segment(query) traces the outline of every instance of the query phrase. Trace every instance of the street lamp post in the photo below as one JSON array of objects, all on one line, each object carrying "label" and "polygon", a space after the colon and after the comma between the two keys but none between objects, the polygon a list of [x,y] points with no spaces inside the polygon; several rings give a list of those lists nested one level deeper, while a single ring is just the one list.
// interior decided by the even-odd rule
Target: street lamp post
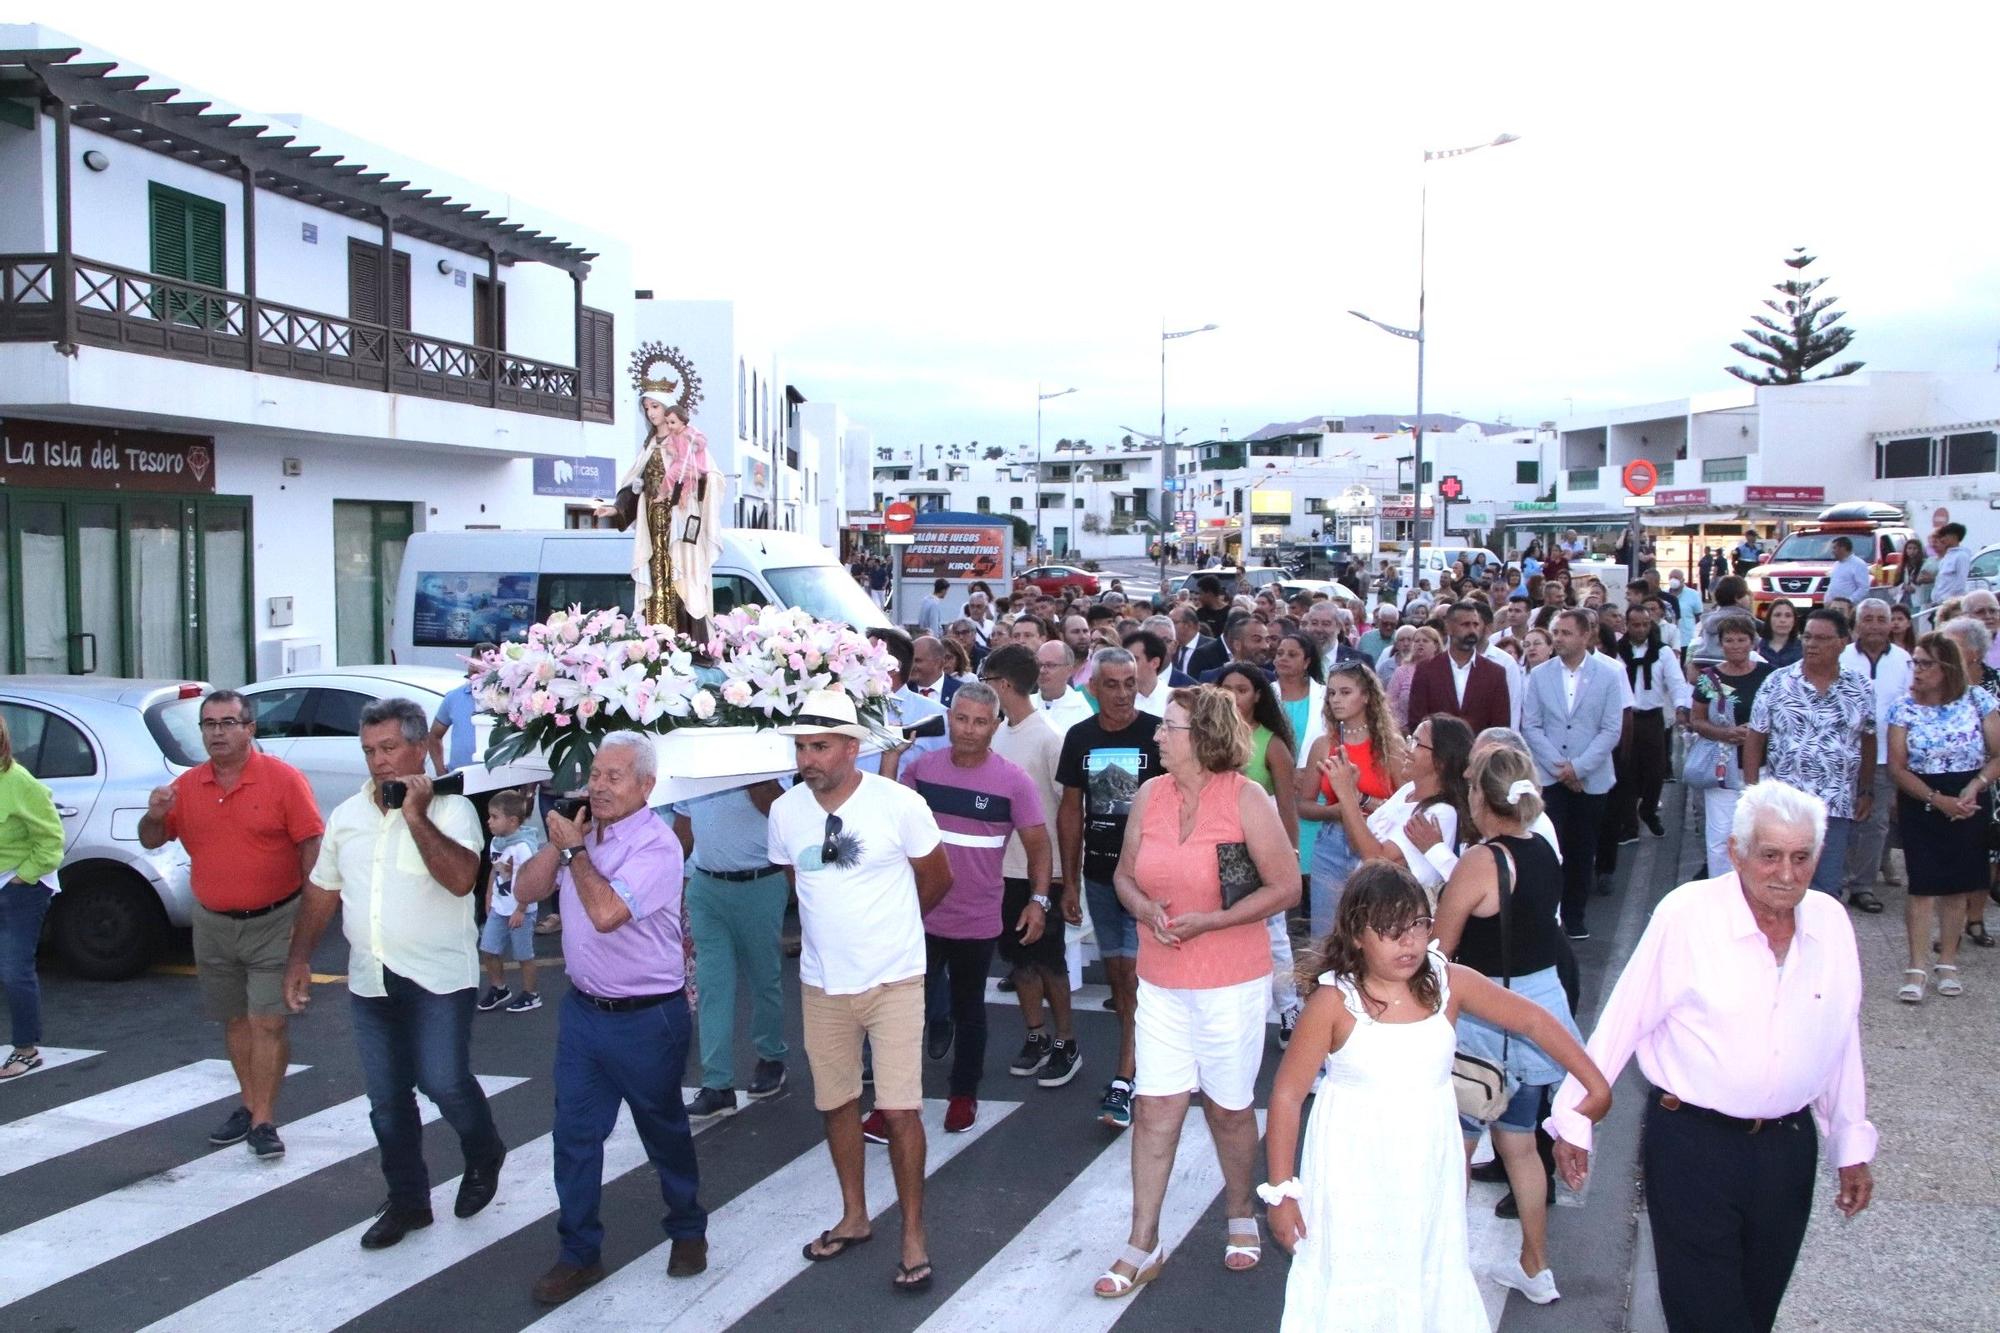
[{"label": "street lamp post", "polygon": [[1035,513],[1035,549],[1033,560],[1039,563],[1042,542],[1040,510],[1040,480],[1042,429],[1042,403],[1078,392],[1074,387],[1051,393],[1042,393],[1039,380],[1037,386],[1037,415],[1033,502]]},{"label": "street lamp post", "polygon": [[[1217,325],[1211,322],[1193,330],[1168,331],[1163,316],[1160,361],[1161,401],[1159,437],[1161,449],[1161,493],[1164,505],[1173,506],[1178,504],[1178,492],[1167,490],[1167,483],[1174,475],[1174,445],[1166,430],[1166,392],[1167,344],[1174,340],[1217,329]],[[1160,534],[1160,555],[1158,565],[1159,586],[1164,590],[1166,583],[1167,531]],[[1171,530],[1169,519],[1173,512],[1171,506],[1163,515],[1163,523]]]},{"label": "street lamp post", "polygon": [[[1417,346],[1416,418],[1413,428],[1414,480],[1412,515],[1413,540],[1411,590],[1416,590],[1421,578],[1424,527],[1422,513],[1423,475],[1423,403],[1426,337],[1427,179],[1420,185],[1420,238],[1418,321],[1414,330],[1393,326],[1354,309],[1349,313],[1389,334],[1414,341]],[[1424,151],[1423,162],[1461,157],[1488,147],[1502,146],[1517,141],[1520,136],[1503,133],[1488,141],[1462,148]],[[1439,506],[1436,517],[1443,519],[1443,509]]]}]

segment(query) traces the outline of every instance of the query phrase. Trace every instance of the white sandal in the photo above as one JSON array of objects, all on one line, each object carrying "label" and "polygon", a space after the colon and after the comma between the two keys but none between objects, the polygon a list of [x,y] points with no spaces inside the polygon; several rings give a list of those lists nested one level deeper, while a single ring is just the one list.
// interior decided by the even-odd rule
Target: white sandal
[{"label": "white sandal", "polygon": [[1113,1289],[1106,1291],[1093,1284],[1093,1294],[1104,1299],[1122,1299],[1159,1276],[1164,1264],[1164,1246],[1157,1246],[1150,1254],[1128,1244],[1116,1262],[1123,1262],[1134,1268],[1135,1274],[1129,1277],[1109,1268],[1097,1279],[1097,1283],[1111,1282]]},{"label": "white sandal", "polygon": [[[1233,1272],[1247,1272],[1255,1268],[1261,1260],[1261,1239],[1257,1221],[1254,1217],[1226,1219],[1226,1235],[1231,1238],[1248,1237],[1249,1243],[1238,1243],[1233,1239],[1225,1246],[1224,1265],[1227,1270]],[[1252,1262],[1241,1267],[1230,1264],[1228,1260],[1239,1256],[1247,1256]]]},{"label": "white sandal", "polygon": [[1961,995],[1963,987],[1958,975],[1957,965],[1935,964],[1932,970],[1939,975],[1935,978],[1934,987],[1939,996],[1954,997]]},{"label": "white sandal", "polygon": [[1920,969],[1905,969],[1905,976],[1916,978],[1906,982],[1897,990],[1897,998],[1903,1002],[1911,1004],[1920,1003],[1924,997],[1926,974]]}]

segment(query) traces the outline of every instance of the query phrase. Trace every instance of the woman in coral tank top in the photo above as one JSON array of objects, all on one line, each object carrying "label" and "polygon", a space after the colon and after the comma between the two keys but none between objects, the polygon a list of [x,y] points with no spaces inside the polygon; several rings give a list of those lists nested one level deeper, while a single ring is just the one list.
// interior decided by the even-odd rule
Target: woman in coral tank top
[{"label": "woman in coral tank top", "polygon": [[1132,1221],[1126,1250],[1095,1283],[1096,1296],[1121,1299],[1158,1275],[1164,1262],[1158,1223],[1191,1093],[1198,1088],[1223,1176],[1227,1223],[1223,1265],[1231,1272],[1247,1271],[1262,1257],[1251,1191],[1259,1136],[1252,1103],[1264,1043],[1271,965],[1265,920],[1298,902],[1296,857],[1272,798],[1242,773],[1250,752],[1250,733],[1228,691],[1207,686],[1172,691],[1157,733],[1164,775],[1144,783],[1133,802],[1114,882],[1120,901],[1139,923]]},{"label": "woman in coral tank top", "polygon": [[1330,776],[1332,746],[1336,744],[1358,771],[1358,791],[1364,813],[1370,813],[1391,796],[1399,784],[1405,758],[1405,743],[1391,715],[1383,687],[1372,669],[1356,662],[1336,668],[1328,677],[1325,693],[1323,734],[1315,741],[1304,769],[1313,781],[1298,794],[1298,817],[1319,824],[1310,877],[1310,912],[1314,937],[1323,937],[1331,928],[1342,886],[1360,860],[1346,836]]}]

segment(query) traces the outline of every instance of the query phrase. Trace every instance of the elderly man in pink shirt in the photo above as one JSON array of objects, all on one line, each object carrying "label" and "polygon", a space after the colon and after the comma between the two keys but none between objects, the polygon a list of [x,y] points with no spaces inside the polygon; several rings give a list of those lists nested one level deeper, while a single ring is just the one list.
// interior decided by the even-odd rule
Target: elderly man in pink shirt
[{"label": "elderly man in pink shirt", "polygon": [[[1669,1328],[1679,1333],[1772,1329],[1808,1224],[1820,1136],[1839,1175],[1836,1208],[1851,1218],[1869,1205],[1877,1132],[1868,1120],[1858,1019],[1862,976],[1849,917],[1837,899],[1808,891],[1823,841],[1826,814],[1820,799],[1774,780],[1742,791],[1729,839],[1733,873],[1683,885],[1663,898],[1605,1006],[1586,1049],[1613,1082],[1634,1054],[1650,1084],[1642,1155],[1644,1188],[1657,1256],[1659,1293]],[[1586,1170],[1592,1125],[1575,1111],[1584,1091],[1573,1077],[1558,1090],[1548,1125],[1560,1171],[1575,1184]]]}]

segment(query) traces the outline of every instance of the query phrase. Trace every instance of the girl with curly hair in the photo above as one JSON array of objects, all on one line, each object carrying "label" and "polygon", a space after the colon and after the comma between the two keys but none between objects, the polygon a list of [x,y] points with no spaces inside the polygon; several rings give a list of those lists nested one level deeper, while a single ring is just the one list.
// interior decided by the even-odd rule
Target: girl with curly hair
[{"label": "girl with curly hair", "polygon": [[1328,673],[1323,714],[1323,734],[1314,742],[1306,764],[1307,785],[1303,786],[1296,801],[1298,819],[1319,823],[1310,875],[1310,911],[1313,933],[1322,936],[1331,926],[1341,887],[1360,859],[1347,836],[1338,805],[1342,798],[1332,783],[1334,747],[1357,771],[1354,786],[1363,815],[1372,813],[1397,789],[1404,767],[1405,745],[1378,676],[1364,664],[1348,663]]}]

